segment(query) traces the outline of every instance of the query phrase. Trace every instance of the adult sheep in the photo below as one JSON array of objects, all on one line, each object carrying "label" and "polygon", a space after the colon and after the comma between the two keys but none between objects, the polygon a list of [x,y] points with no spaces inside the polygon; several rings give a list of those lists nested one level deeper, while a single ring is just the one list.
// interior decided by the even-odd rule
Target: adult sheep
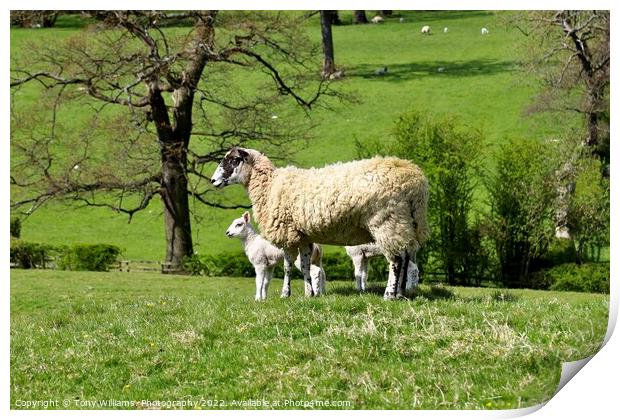
[{"label": "adult sheep", "polygon": [[310,257],[313,243],[347,246],[375,242],[389,262],[390,270],[384,298],[391,299],[404,294],[406,277],[400,275],[407,272],[409,260],[430,234],[427,220],[428,182],[420,168],[408,161],[392,157],[381,157],[331,165],[321,168],[302,169],[293,167],[276,168],[266,156],[255,150],[234,147],[225,156],[214,173],[211,181],[216,188],[238,183],[245,187],[252,203],[255,217],[265,238],[284,250],[289,261],[299,252],[304,276],[306,296],[319,295],[321,290],[313,288],[310,275]]}]

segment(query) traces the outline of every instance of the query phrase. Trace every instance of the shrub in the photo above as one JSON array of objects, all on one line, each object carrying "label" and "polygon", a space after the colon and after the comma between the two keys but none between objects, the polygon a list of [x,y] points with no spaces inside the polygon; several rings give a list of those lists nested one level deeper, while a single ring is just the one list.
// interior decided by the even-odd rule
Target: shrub
[{"label": "shrub", "polygon": [[578,265],[579,264],[570,263],[557,266],[542,272],[550,286],[550,290],[563,291],[570,291],[596,293],[609,293],[610,281],[610,274],[609,263],[590,263]]},{"label": "shrub", "polygon": [[16,264],[20,267],[25,269],[38,268],[45,268],[45,261],[48,259],[50,252],[54,251],[54,247],[34,242],[28,242],[17,239],[11,239],[10,252],[10,262]]},{"label": "shrub", "polygon": [[495,245],[499,266],[499,277],[504,287],[525,287],[532,271],[532,263],[544,255],[555,231],[553,202],[556,196],[555,172],[558,166],[558,159],[551,145],[532,140],[512,140],[501,146],[495,158],[497,165],[495,172],[488,174],[485,178],[491,206],[490,227],[489,233]]},{"label": "shrub", "polygon": [[207,265],[203,261],[201,256],[197,254],[192,255],[184,258],[183,262],[183,266],[184,270],[188,272],[191,275],[208,275],[208,270]]},{"label": "shrub", "polygon": [[[252,265],[243,253],[230,252],[213,255],[201,255],[195,254],[185,260],[184,267],[191,275],[201,275],[229,277],[254,277],[255,273]],[[354,280],[354,271],[352,261],[345,252],[335,252],[323,255],[323,265],[326,272],[327,280]],[[388,275],[387,262],[383,257],[372,258],[369,268],[369,281],[385,281]],[[283,264],[278,264],[274,271],[274,278],[284,278]],[[292,277],[301,278],[301,273],[294,268]]]},{"label": "shrub", "polygon": [[596,254],[596,250],[609,244],[610,222],[610,180],[601,176],[602,170],[601,162],[593,158],[583,158],[576,164],[577,170],[574,194],[571,195],[568,206],[567,223],[571,236],[575,239],[576,257],[575,261],[579,263],[594,259],[590,254]]},{"label": "shrub", "polygon": [[427,258],[431,259],[435,267],[445,273],[445,280],[450,284],[468,285],[483,270],[481,264],[485,264],[480,239],[475,228],[471,227],[471,214],[475,184],[474,174],[479,166],[482,147],[482,134],[480,130],[465,125],[454,117],[434,116],[426,111],[413,111],[400,116],[396,121],[392,140],[364,144],[358,143],[358,152],[361,157],[369,157],[377,154],[384,155],[393,155],[410,160],[419,165],[429,180],[430,191],[429,202],[429,217],[432,228],[431,237],[425,247],[425,252],[418,254],[419,262],[423,264]]},{"label": "shrub", "polygon": [[77,244],[79,245],[66,246],[61,249],[61,255],[58,264],[58,268],[63,270],[82,271],[108,271],[110,267],[114,264],[121,251],[120,248],[114,245],[102,244]]},{"label": "shrub", "polygon": [[21,224],[21,219],[17,217],[13,217],[11,220],[10,225],[10,233],[11,237],[16,238],[20,238],[22,225]]}]

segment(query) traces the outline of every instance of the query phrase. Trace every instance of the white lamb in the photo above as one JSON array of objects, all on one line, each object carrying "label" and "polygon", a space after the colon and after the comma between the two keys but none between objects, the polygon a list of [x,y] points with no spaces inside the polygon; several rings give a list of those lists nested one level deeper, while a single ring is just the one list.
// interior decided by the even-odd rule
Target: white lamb
[{"label": "white lamb", "polygon": [[[251,223],[249,213],[245,212],[240,218],[234,220],[228,228],[225,234],[230,238],[236,237],[242,240],[245,254],[254,267],[256,278],[256,290],[255,301],[266,300],[268,287],[273,276],[275,265],[284,260],[284,279],[281,297],[290,297],[291,264],[284,258],[284,251],[276,247],[257,233]],[[322,265],[322,251],[320,245],[314,245],[311,261],[310,273],[314,283],[318,283],[321,293],[325,293],[325,285],[326,277]],[[299,255],[295,262],[295,266],[301,271]]]},{"label": "white lamb", "polygon": [[481,28],[481,35],[487,35],[489,32],[487,28],[486,27],[482,27],[484,28]]},{"label": "white lamb", "polygon": [[[381,250],[376,244],[371,243],[354,246],[346,246],[345,249],[354,264],[354,272],[356,283],[356,289],[359,291],[364,291],[366,287],[368,275],[368,269],[369,259],[382,255]],[[419,271],[417,265],[411,260],[408,265],[406,290],[413,290],[419,284]]]},{"label": "white lamb", "polygon": [[423,34],[430,34],[431,30],[430,26],[426,25],[422,27],[421,32]]},{"label": "white lamb", "polygon": [[382,23],[384,22],[384,18],[378,15],[376,16],[374,16],[371,20],[372,23],[377,24]]},{"label": "white lamb", "polygon": [[427,220],[428,182],[420,168],[408,161],[394,157],[376,158],[336,164],[317,169],[276,168],[266,156],[255,150],[235,147],[226,154],[210,180],[216,188],[238,183],[246,188],[253,206],[254,214],[264,237],[278,247],[285,250],[286,258],[290,260],[299,250],[306,296],[320,295],[320,289],[313,284],[310,274],[310,259],[313,243],[331,244],[345,246],[375,242],[390,263],[390,272],[384,298],[392,299],[405,293],[406,274],[410,255],[414,255],[430,234]]}]

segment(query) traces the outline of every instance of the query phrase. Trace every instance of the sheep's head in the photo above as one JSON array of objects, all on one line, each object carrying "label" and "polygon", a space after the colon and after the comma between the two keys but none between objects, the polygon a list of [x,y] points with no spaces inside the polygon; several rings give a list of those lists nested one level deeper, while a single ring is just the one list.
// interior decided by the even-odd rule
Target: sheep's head
[{"label": "sheep's head", "polygon": [[239,184],[247,185],[252,169],[252,155],[251,150],[237,147],[233,147],[224,157],[211,178],[211,183],[216,187],[220,188],[232,184],[241,183]]},{"label": "sheep's head", "polygon": [[236,237],[243,238],[247,236],[248,228],[250,225],[250,215],[247,211],[239,218],[233,220],[231,224],[226,231],[226,235],[230,238]]}]

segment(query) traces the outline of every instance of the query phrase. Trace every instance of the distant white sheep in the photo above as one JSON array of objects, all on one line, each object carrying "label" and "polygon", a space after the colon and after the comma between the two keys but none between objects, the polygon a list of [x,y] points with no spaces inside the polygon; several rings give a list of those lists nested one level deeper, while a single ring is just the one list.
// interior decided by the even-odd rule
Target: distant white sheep
[{"label": "distant white sheep", "polygon": [[[246,255],[254,267],[256,278],[256,290],[255,301],[266,300],[268,287],[273,276],[275,265],[284,260],[284,281],[281,296],[286,297],[290,296],[290,289],[291,269],[290,265],[284,257],[284,251],[276,247],[257,233],[251,223],[249,213],[245,212],[240,218],[234,220],[226,231],[226,235],[231,238],[236,237],[241,239]],[[311,260],[310,274],[313,282],[317,285],[321,292],[324,293],[326,277],[322,265],[322,251],[319,245],[314,245]],[[294,264],[301,271],[299,255]]]},{"label": "distant white sheep", "polygon": [[[355,246],[346,246],[345,249],[354,264],[354,272],[356,283],[356,289],[363,292],[366,288],[368,273],[369,259],[383,255],[380,248],[375,243],[369,243]],[[405,290],[408,292],[414,289],[419,284],[419,271],[417,266],[413,261],[409,261],[407,273],[407,281]]]},{"label": "distant white sheep", "polygon": [[427,34],[427,35],[431,33],[431,29],[430,26],[426,25],[421,28],[421,33],[423,34]]},{"label": "distant white sheep", "polygon": [[404,294],[409,256],[414,255],[430,234],[427,218],[428,182],[420,168],[409,161],[393,157],[382,157],[329,165],[323,168],[304,169],[292,167],[276,168],[268,157],[256,150],[234,147],[224,156],[210,180],[215,187],[237,184],[243,185],[248,193],[263,237],[284,250],[289,261],[299,252],[307,297],[321,294],[310,278],[310,259],[313,243],[347,246],[375,242],[389,261],[390,269],[384,299],[393,299]]},{"label": "distant white sheep", "polygon": [[444,27],[443,31],[444,33],[448,33],[449,30],[448,27]]},{"label": "distant white sheep", "polygon": [[481,35],[487,35],[489,32],[487,28],[485,27],[484,26],[481,30]]},{"label": "distant white sheep", "polygon": [[328,76],[330,80],[335,80],[342,79],[345,75],[345,74],[344,70],[338,70]]},{"label": "distant white sheep", "polygon": [[371,22],[375,24],[383,23],[384,22],[384,18],[378,15],[371,19]]}]

